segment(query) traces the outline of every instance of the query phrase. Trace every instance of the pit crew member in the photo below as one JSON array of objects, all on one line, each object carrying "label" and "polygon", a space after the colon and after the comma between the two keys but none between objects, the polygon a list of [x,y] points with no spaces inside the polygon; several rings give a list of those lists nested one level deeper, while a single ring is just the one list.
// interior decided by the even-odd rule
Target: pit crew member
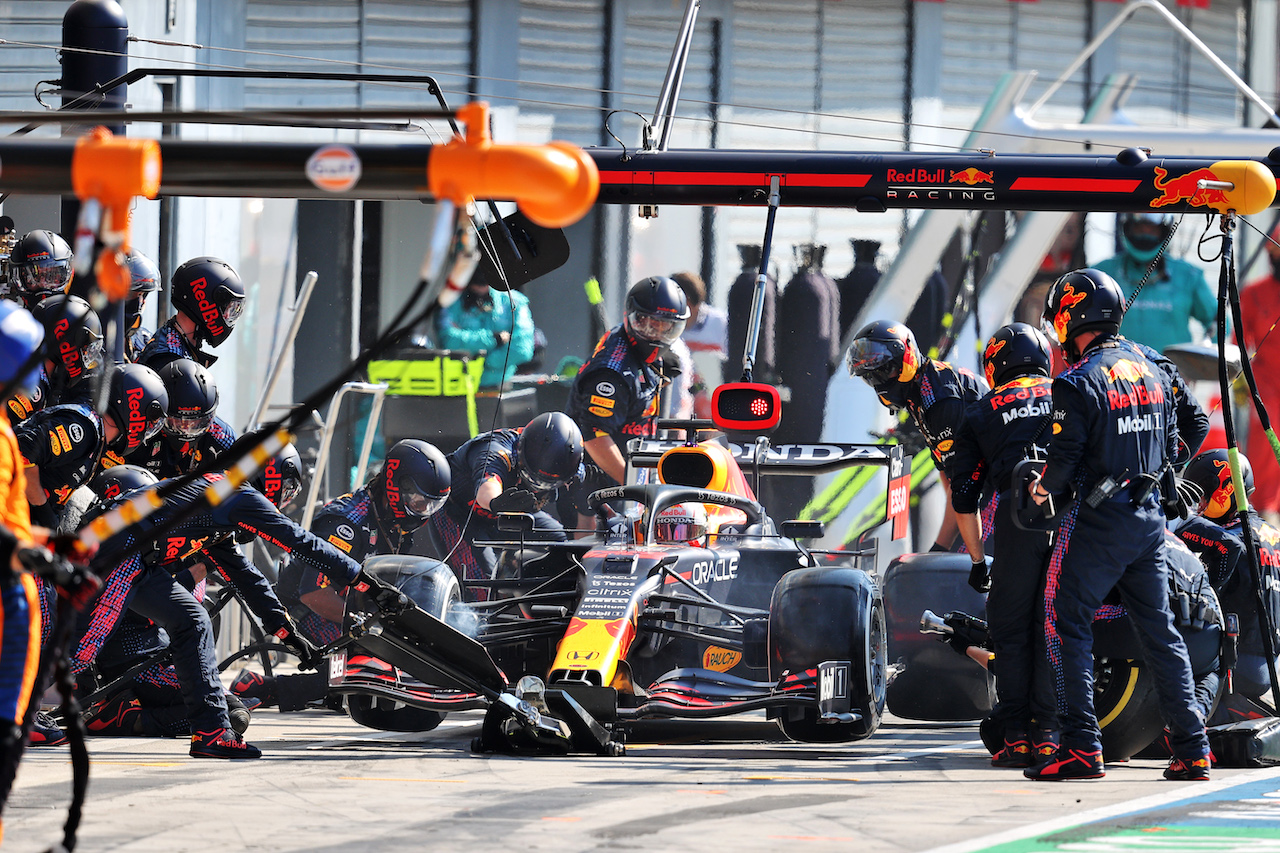
[{"label": "pit crew member", "polygon": [[989,570],[983,551],[983,524],[978,510],[985,487],[990,486],[998,496],[999,505],[1014,506],[1012,472],[1031,444],[1047,439],[1051,408],[1051,355],[1048,341],[1038,328],[1015,322],[996,331],[983,350],[984,376],[993,389],[968,407],[955,444],[951,500],[962,536],[973,561],[969,584],[981,593],[990,589],[987,601],[988,628],[993,648],[998,703],[991,717],[1004,732],[1003,748],[991,759],[995,767],[1032,767],[1036,756],[1049,756],[1056,748],[1057,727],[1053,686],[1044,659],[1043,584],[1052,538],[1047,531],[1026,531],[1014,524],[1009,510],[994,513],[993,529],[988,533],[995,549]]},{"label": "pit crew member", "polygon": [[[180,358],[171,361],[158,371],[168,396],[167,414],[163,421],[159,434],[129,456],[127,462],[145,467],[160,479],[180,476],[192,471],[203,462],[221,455],[236,441],[235,429],[215,415],[219,399],[217,386],[204,368],[190,359]],[[125,458],[109,453],[104,456],[104,466],[125,463]]]},{"label": "pit crew member", "polygon": [[1153,481],[1178,449],[1171,388],[1164,373],[1118,333],[1124,313],[1124,295],[1109,274],[1085,268],[1062,275],[1049,292],[1045,313],[1071,365],[1053,381],[1053,422],[1044,476],[1029,485],[1032,500],[1041,505],[1053,494],[1064,498],[1072,487],[1078,497],[1062,515],[1049,565],[1045,595],[1045,634],[1049,660],[1054,672],[1062,737],[1058,751],[1046,761],[1023,771],[1028,778],[1042,780],[1091,779],[1105,776],[1098,723],[1093,710],[1092,621],[1105,596],[1116,587],[1140,637],[1146,662],[1153,673],[1174,756],[1164,774],[1166,779],[1199,780],[1209,777],[1209,752],[1203,717],[1196,705],[1192,672],[1186,647],[1174,624],[1168,601],[1168,569],[1165,558],[1165,519]]},{"label": "pit crew member", "polygon": [[951,495],[951,472],[955,449],[955,440],[964,421],[966,407],[989,390],[984,382],[967,370],[933,359],[923,358],[912,331],[903,324],[880,320],[864,326],[855,337],[846,356],[850,373],[863,379],[875,390],[882,404],[894,411],[906,407],[930,448],[947,500],[943,521],[931,551],[950,551],[958,531]]},{"label": "pit crew member", "polygon": [[65,292],[74,275],[72,249],[61,236],[51,231],[40,229],[26,233],[15,245],[9,257],[10,276],[17,299],[29,310],[33,309],[38,303],[52,295]]},{"label": "pit crew member", "polygon": [[6,403],[11,424],[17,425],[40,409],[63,403],[90,404],[93,384],[104,362],[104,348],[100,321],[87,302],[80,297],[59,294],[46,298],[34,307],[31,313],[45,329],[45,356],[35,388],[29,395],[18,391]]},{"label": "pit crew member", "polygon": [[626,469],[625,444],[632,438],[654,435],[660,391],[664,381],[659,360],[660,350],[680,337],[690,313],[683,290],[669,277],[653,276],[634,284],[628,293],[624,323],[607,333],[581,368],[571,388],[566,413],[576,422],[582,435],[587,459],[584,482],[574,493],[574,503],[579,515],[580,528],[593,524],[585,499],[591,492],[624,482]]},{"label": "pit crew member", "polygon": [[188,358],[207,368],[216,361],[217,357],[199,348],[203,341],[216,348],[228,338],[244,308],[245,289],[236,271],[224,261],[211,257],[197,257],[181,265],[173,274],[171,281],[171,301],[176,314],[159,328],[135,360],[157,371],[175,358]]}]

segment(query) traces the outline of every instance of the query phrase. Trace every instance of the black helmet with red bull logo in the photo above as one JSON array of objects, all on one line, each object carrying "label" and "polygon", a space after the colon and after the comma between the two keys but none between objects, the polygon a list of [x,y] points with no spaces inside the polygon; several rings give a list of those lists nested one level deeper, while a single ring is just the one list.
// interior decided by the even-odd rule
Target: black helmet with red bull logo
[{"label": "black helmet with red bull logo", "polygon": [[32,314],[45,328],[45,358],[66,375],[70,384],[76,383],[104,363],[104,347],[101,323],[97,315],[82,297],[56,293],[33,307]]},{"label": "black helmet with red bull logo", "polygon": [[105,413],[114,423],[118,431],[117,437],[109,446],[125,455],[153,438],[160,431],[167,411],[168,399],[164,384],[155,371],[142,365],[125,364],[115,367],[110,384],[110,393]]},{"label": "black helmet with red bull logo", "polygon": [[151,486],[158,482],[157,477],[148,470],[140,466],[125,464],[110,467],[102,470],[91,479],[88,485],[102,501],[111,501],[134,490]]},{"label": "black helmet with red bull logo", "polygon": [[290,504],[301,491],[303,483],[303,471],[300,455],[293,444],[289,443],[265,462],[257,474],[250,480],[250,484],[265,496],[277,508],[282,510]]},{"label": "black helmet with red bull logo", "polygon": [[1125,300],[1121,288],[1111,276],[1097,269],[1085,268],[1066,273],[1057,280],[1049,291],[1043,316],[1058,342],[1073,362],[1080,356],[1071,340],[1077,335],[1091,330],[1111,335],[1118,333],[1125,311]]},{"label": "black helmet with red bull logo", "polygon": [[236,271],[224,261],[211,257],[198,257],[188,261],[175,270],[172,278],[171,301],[174,307],[195,323],[197,337],[216,347],[226,340],[242,313],[245,299],[245,289]]},{"label": "black helmet with red bull logo", "polygon": [[126,263],[131,279],[130,291],[125,310],[126,317],[125,324],[126,328],[131,331],[141,327],[141,314],[146,302],[147,295],[160,289],[161,275],[157,265],[148,257],[135,249],[131,249],[127,257]]},{"label": "black helmet with red bull logo", "polygon": [[905,324],[879,320],[866,325],[856,334],[847,354],[846,361],[849,372],[870,384],[885,405],[894,408],[904,406],[906,387],[916,377],[922,359],[918,345],[912,332]]},{"label": "black helmet with red bull logo", "polygon": [[372,486],[384,509],[399,528],[406,532],[414,529],[443,506],[449,494],[451,482],[450,466],[444,455],[430,443],[415,439],[404,439],[392,446],[386,455],[383,466],[373,479]]},{"label": "black helmet with red bull logo", "polygon": [[205,368],[190,359],[178,358],[167,363],[158,372],[168,395],[168,407],[163,429],[166,434],[181,441],[193,441],[206,433],[212,423],[219,399],[218,390]]},{"label": "black helmet with red bull logo", "polygon": [[642,351],[646,360],[651,361],[656,357],[660,348],[672,344],[683,332],[690,313],[686,295],[677,282],[666,276],[652,276],[634,284],[628,292],[624,327],[632,345]]},{"label": "black helmet with red bull logo", "polygon": [[[1236,493],[1232,477],[1227,450],[1220,448],[1203,452],[1194,457],[1182,473],[1182,478],[1196,486],[1202,493],[1202,515],[1211,520],[1217,520],[1239,510],[1241,503]],[[1251,464],[1243,453],[1237,453],[1246,495],[1253,494],[1255,486]]]},{"label": "black helmet with red bull logo", "polygon": [[551,491],[567,484],[577,476],[583,457],[583,440],[577,424],[566,414],[559,412],[538,415],[521,432],[517,445],[517,460],[521,479],[535,491]]},{"label": "black helmet with red bull logo", "polygon": [[1002,327],[993,334],[983,351],[982,361],[986,380],[992,389],[1023,375],[1050,376],[1051,356],[1049,342],[1042,331],[1028,324],[1017,322]]},{"label": "black helmet with red bull logo", "polygon": [[49,230],[35,230],[28,233],[17,242],[10,255],[10,266],[12,283],[19,299],[29,310],[44,299],[54,294],[65,292],[74,274],[72,263],[73,257],[71,248],[61,236]]}]

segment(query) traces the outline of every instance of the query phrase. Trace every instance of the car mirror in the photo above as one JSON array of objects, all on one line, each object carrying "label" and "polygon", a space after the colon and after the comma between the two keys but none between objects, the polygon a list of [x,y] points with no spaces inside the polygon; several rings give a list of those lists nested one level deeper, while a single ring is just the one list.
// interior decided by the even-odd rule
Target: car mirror
[{"label": "car mirror", "polygon": [[532,533],[535,527],[533,516],[527,513],[502,512],[497,514],[497,528],[504,533],[512,533],[527,534]]},{"label": "car mirror", "polygon": [[822,521],[812,520],[789,520],[781,523],[781,531],[784,536],[794,539],[817,539],[825,535],[825,525]]}]

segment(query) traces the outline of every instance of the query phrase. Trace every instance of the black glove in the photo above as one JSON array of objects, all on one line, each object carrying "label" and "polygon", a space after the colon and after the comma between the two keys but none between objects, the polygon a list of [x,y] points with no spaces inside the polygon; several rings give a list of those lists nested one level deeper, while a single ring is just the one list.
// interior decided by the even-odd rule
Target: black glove
[{"label": "black glove", "polygon": [[514,513],[525,513],[534,511],[537,506],[537,499],[532,492],[513,486],[491,500],[489,509],[493,513],[509,512]]},{"label": "black glove", "polygon": [[1179,477],[1176,481],[1176,491],[1179,503],[1179,516],[1185,520],[1199,505],[1204,498],[1203,492],[1199,486],[1192,481]]},{"label": "black glove", "polygon": [[991,587],[990,566],[990,557],[983,556],[981,560],[972,562],[967,584],[979,593],[988,593]]},{"label": "black glove", "polygon": [[398,589],[371,575],[361,570],[352,582],[355,589],[369,597],[380,611],[394,615],[408,610],[413,604],[408,597]]},{"label": "black glove", "polygon": [[316,670],[323,661],[324,657],[316,647],[304,637],[298,634],[289,625],[276,630],[275,635],[286,648],[299,659],[298,670]]},{"label": "black glove", "polygon": [[965,637],[953,634],[947,638],[946,642],[953,650],[962,656],[968,658],[968,649],[970,645]]}]

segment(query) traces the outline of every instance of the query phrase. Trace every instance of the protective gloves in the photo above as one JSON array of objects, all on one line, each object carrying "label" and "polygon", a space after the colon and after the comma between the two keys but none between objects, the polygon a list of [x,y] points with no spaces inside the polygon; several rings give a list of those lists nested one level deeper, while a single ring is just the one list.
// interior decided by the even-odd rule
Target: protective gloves
[{"label": "protective gloves", "polygon": [[525,513],[534,511],[537,506],[537,500],[533,492],[515,487],[508,489],[490,501],[490,512],[495,513],[509,512],[516,513]]},{"label": "protective gloves", "polygon": [[967,584],[978,593],[988,593],[991,588],[991,578],[990,574],[991,558],[983,555],[980,560],[972,562]]},{"label": "protective gloves", "polygon": [[384,581],[369,574],[362,569],[353,580],[352,585],[356,590],[367,595],[382,612],[393,615],[401,613],[409,609],[412,605],[411,600],[398,589],[388,584]]},{"label": "protective gloves", "polygon": [[275,632],[275,635],[286,648],[299,659],[298,669],[303,670],[316,670],[324,657],[316,647],[304,637],[298,634],[289,626],[283,626]]}]

